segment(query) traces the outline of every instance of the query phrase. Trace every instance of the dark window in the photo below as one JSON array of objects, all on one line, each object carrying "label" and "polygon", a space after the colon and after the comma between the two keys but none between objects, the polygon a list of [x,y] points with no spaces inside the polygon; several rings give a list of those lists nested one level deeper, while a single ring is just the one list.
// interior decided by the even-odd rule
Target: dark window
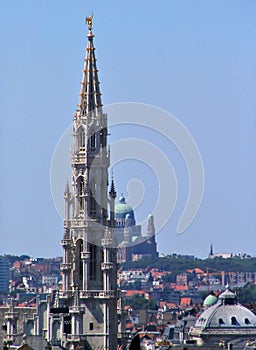
[{"label": "dark window", "polygon": [[90,252],[90,267],[89,271],[90,273],[90,278],[91,280],[95,280],[96,278],[96,273],[97,255],[97,249],[96,245],[90,244],[89,250]]},{"label": "dark window", "polygon": [[96,134],[94,133],[90,138],[90,148],[92,151],[96,150],[96,145],[97,147],[96,142]]},{"label": "dark window", "polygon": [[245,318],[245,324],[247,324],[247,325],[251,323],[248,318]]},{"label": "dark window", "polygon": [[81,254],[83,251],[83,242],[84,241],[80,240],[77,242],[78,246],[78,251],[79,267],[79,278],[81,282],[83,279],[83,260],[81,258]]},{"label": "dark window", "polygon": [[225,324],[224,323],[224,322],[222,318],[219,318],[219,325]]},{"label": "dark window", "polygon": [[96,184],[94,180],[91,182],[90,191],[90,205],[89,209],[90,209],[89,215],[91,218],[95,218],[96,217],[97,209],[97,203],[95,198],[96,194]]},{"label": "dark window", "polygon": [[80,151],[84,151],[85,149],[85,134],[84,130],[80,132],[79,135],[79,141]]},{"label": "dark window", "polygon": [[93,329],[93,323],[89,323],[89,330],[92,331]]},{"label": "dark window", "polygon": [[71,315],[69,314],[65,314],[64,317],[64,333],[69,334],[71,334]]},{"label": "dark window", "polygon": [[224,300],[224,304],[227,305],[234,305],[235,303],[235,299],[233,298],[225,298]]},{"label": "dark window", "polygon": [[90,217],[92,218],[96,218],[96,214],[97,208],[95,197],[91,194],[90,199]]},{"label": "dark window", "polygon": [[106,147],[107,141],[106,142],[107,136],[107,129],[105,128],[103,128],[100,133],[100,142],[102,146],[102,147]]},{"label": "dark window", "polygon": [[238,323],[236,317],[232,317],[231,320],[231,324],[234,325],[238,325]]},{"label": "dark window", "polygon": [[84,181],[82,177],[79,183],[79,200],[80,210],[84,210]]}]

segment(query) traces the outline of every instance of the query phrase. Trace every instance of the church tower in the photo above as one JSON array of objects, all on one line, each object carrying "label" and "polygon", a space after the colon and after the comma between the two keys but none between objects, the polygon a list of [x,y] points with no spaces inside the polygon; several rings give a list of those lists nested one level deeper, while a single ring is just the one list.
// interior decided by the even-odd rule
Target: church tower
[{"label": "church tower", "polygon": [[87,36],[88,40],[84,64],[78,108],[75,112],[73,119],[73,148],[71,152],[72,182],[72,188],[67,182],[64,194],[65,205],[64,235],[61,242],[63,249],[63,263],[61,267],[63,278],[63,289],[59,298],[64,308],[69,310],[70,326],[63,327],[62,332],[65,346],[69,349],[76,349],[78,344],[80,349],[100,349],[117,350],[117,288],[116,283],[117,275],[116,252],[114,239],[115,235],[115,224],[114,209],[116,194],[113,180],[108,194],[108,172],[110,157],[107,141],[107,115],[103,112],[97,66],[96,62],[92,28],[92,17],[87,17],[87,21],[89,32]]}]

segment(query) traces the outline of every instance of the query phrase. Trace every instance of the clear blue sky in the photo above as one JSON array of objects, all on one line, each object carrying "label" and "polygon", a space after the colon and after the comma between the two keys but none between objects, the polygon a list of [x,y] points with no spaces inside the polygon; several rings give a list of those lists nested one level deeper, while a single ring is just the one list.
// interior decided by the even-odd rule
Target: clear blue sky
[{"label": "clear blue sky", "polygon": [[[245,252],[255,255],[256,239],[256,168],[255,161],[256,139],[256,98],[256,2],[252,0],[168,0],[158,1],[142,0],[118,1],[0,0],[1,53],[0,58],[1,167],[0,182],[1,190],[0,213],[1,240],[0,253],[20,254],[25,253],[35,256],[56,256],[61,254],[60,240],[63,232],[62,223],[52,202],[50,187],[50,164],[55,145],[64,131],[70,124],[78,99],[86,38],[84,18],[94,12],[94,27],[96,52],[104,104],[132,101],[147,103],[160,107],[174,114],[188,129],[197,143],[204,161],[206,177],[205,193],[201,208],[194,222],[184,234],[176,235],[175,229],[186,198],[187,180],[186,169],[177,163],[181,193],[171,222],[157,238],[159,251],[167,254],[174,252],[206,257],[212,242],[216,252]],[[118,191],[126,193],[128,165],[119,166],[115,173]],[[135,213],[139,222],[146,214],[147,208]],[[149,190],[146,199],[151,200]]]}]

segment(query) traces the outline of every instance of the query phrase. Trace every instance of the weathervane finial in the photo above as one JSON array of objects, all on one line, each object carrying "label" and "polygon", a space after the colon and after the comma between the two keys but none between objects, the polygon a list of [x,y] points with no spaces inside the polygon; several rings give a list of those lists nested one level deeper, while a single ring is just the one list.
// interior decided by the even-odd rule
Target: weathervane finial
[{"label": "weathervane finial", "polygon": [[93,14],[90,16],[86,17],[86,21],[88,26],[88,28],[91,32],[92,29],[92,26]]}]

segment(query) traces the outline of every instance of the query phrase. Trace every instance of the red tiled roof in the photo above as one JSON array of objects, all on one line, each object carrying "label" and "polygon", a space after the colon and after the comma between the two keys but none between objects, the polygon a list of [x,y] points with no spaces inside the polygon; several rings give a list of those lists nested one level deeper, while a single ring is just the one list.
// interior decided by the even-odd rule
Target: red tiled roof
[{"label": "red tiled roof", "polygon": [[173,303],[169,303],[165,304],[167,305],[169,309],[176,308],[176,305]]},{"label": "red tiled roof", "polygon": [[164,301],[160,301],[159,307],[161,308],[165,306],[166,304],[166,302]]},{"label": "red tiled roof", "polygon": [[16,268],[20,268],[21,264],[19,261],[16,261],[13,263],[13,267]]},{"label": "red tiled roof", "polygon": [[133,323],[129,322],[127,323],[126,324],[126,329],[130,329],[133,328]]},{"label": "red tiled roof", "polygon": [[178,291],[187,291],[188,290],[188,286],[180,285],[176,285],[175,287],[174,285],[174,289]]},{"label": "red tiled roof", "polygon": [[187,272],[191,273],[195,272],[193,273],[200,274],[205,274],[205,272],[199,268],[196,268],[192,269],[188,269]]},{"label": "red tiled roof", "polygon": [[158,269],[154,268],[153,267],[150,271],[151,274],[154,279],[158,279],[162,277],[164,275],[169,273],[171,272],[163,271],[159,271]]},{"label": "red tiled roof", "polygon": [[191,298],[187,297],[182,297],[180,300],[180,306],[190,306],[191,302]]},{"label": "red tiled roof", "polygon": [[138,295],[145,295],[145,291],[143,290],[127,290],[126,293],[126,297],[131,297],[137,294]]},{"label": "red tiled roof", "polygon": [[172,308],[176,308],[176,305],[173,303],[162,301],[160,301],[159,307],[162,308],[165,306],[167,306],[167,308],[172,309]]},{"label": "red tiled roof", "polygon": [[21,307],[26,307],[29,305],[26,303],[20,303],[16,306]]},{"label": "red tiled roof", "polygon": [[125,307],[124,305],[124,310],[127,310],[132,309],[130,305],[126,305]]}]

